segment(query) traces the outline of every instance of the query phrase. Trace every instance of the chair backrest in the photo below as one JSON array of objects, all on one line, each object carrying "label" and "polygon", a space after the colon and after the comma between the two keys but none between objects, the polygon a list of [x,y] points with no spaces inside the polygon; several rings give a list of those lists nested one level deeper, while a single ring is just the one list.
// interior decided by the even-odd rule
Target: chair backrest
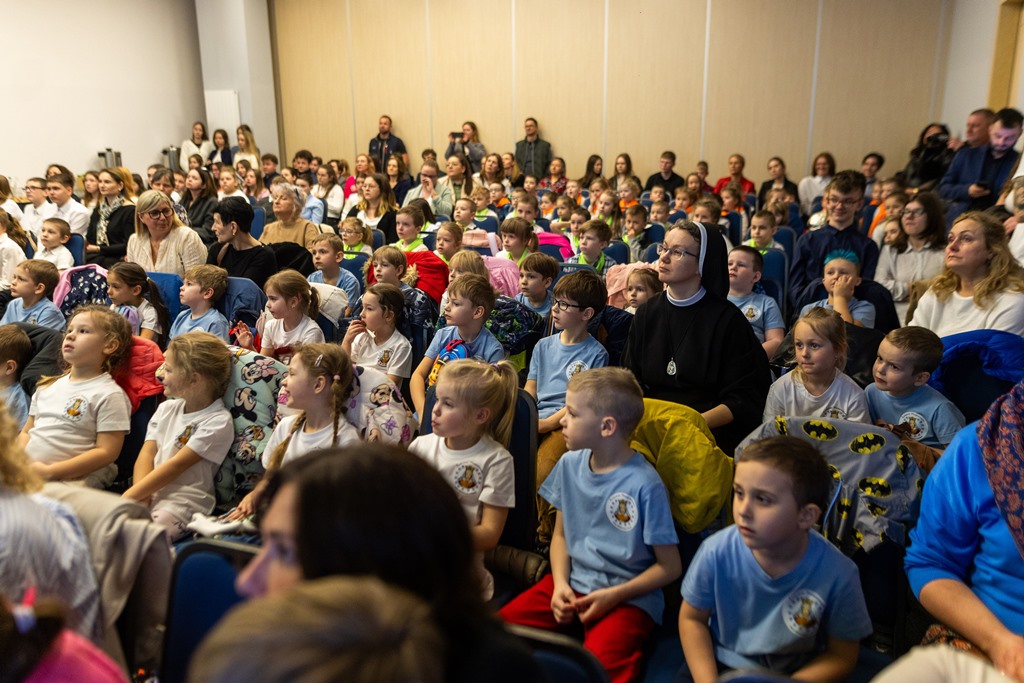
[{"label": "chair backrest", "polygon": [[868,234],[870,227],[878,208],[878,205],[866,204],[861,211],[860,232],[865,235]]},{"label": "chair backrest", "polygon": [[429,250],[434,251],[436,248],[436,232],[426,232],[424,233],[420,233],[420,237],[423,241],[424,244]]},{"label": "chair backrest", "polygon": [[[513,458],[515,482],[515,507],[509,512],[500,541],[501,544],[531,551],[537,522],[534,482],[536,474],[537,428],[538,421],[536,403],[523,389],[519,389],[513,418],[511,442],[508,449]],[[420,427],[420,434],[432,433],[430,416],[435,400],[435,387],[430,387],[426,393]]]},{"label": "chair backrest", "polygon": [[788,205],[789,212],[788,217],[787,224],[794,230],[795,234],[802,233],[805,226],[802,218],[800,214],[799,204],[791,201]]},{"label": "chair backrest", "polygon": [[274,252],[279,270],[292,269],[296,270],[304,276],[308,276],[316,270],[310,252],[305,246],[292,242],[279,242],[268,245]]},{"label": "chair backrest", "polygon": [[451,218],[447,215],[437,214],[435,217],[435,224],[440,224],[446,222],[450,222]]},{"label": "chair backrest", "polygon": [[228,277],[228,284],[225,293],[216,304],[217,309],[222,313],[232,326],[239,321],[244,322],[251,327],[255,324],[256,320],[265,307],[267,300],[265,293],[251,279],[240,277]]},{"label": "chair backrest", "polygon": [[23,249],[26,259],[33,259],[35,254],[35,250],[32,241],[32,239],[28,239]]},{"label": "chair backrest", "polygon": [[665,227],[662,223],[652,222],[646,228],[646,238],[649,243],[655,243],[664,241],[665,233]]},{"label": "chair backrest", "polygon": [[559,271],[551,286],[552,290],[557,281],[562,277],[571,273],[583,271],[596,272],[593,266],[580,263],[569,263],[563,262],[559,264]]},{"label": "chair backrest", "polygon": [[818,196],[813,198],[812,203],[812,207],[811,214],[816,213],[822,211],[823,201],[823,196]]},{"label": "chair backrest", "polygon": [[617,263],[630,263],[630,252],[629,247],[625,242],[618,240],[613,240],[603,251],[605,255],[611,258]]},{"label": "chair backrest", "polygon": [[378,229],[374,228],[372,231],[373,242],[373,246],[374,252],[385,244],[385,237],[382,231]]},{"label": "chair backrest", "polygon": [[685,220],[687,217],[687,213],[682,210],[677,210],[670,213],[668,220],[669,225],[673,224],[681,220]]},{"label": "chair backrest", "polygon": [[1008,391],[1018,382],[1024,379],[1024,339],[1013,333],[994,330],[976,330],[943,337],[944,352],[941,362],[929,378],[929,384],[941,392],[960,409],[968,423],[981,417],[995,399]]},{"label": "chair backrest", "polygon": [[[641,197],[639,201],[642,206],[649,211],[654,201],[647,197]],[[648,194],[650,193],[645,193]]]},{"label": "chair backrest", "polygon": [[473,221],[480,228],[492,233],[496,233],[498,230],[499,224],[497,219],[491,216],[487,216]]},{"label": "chair backrest", "polygon": [[[156,284],[164,303],[168,310],[170,320],[173,322],[182,309],[180,301],[180,290],[183,284],[182,278],[175,273],[148,272],[147,274],[152,281]],[[165,335],[169,330],[164,330]]]},{"label": "chair backrest", "polygon": [[83,236],[74,232],[65,245],[72,254],[74,265],[79,266],[85,264],[85,240]]},{"label": "chair backrest", "polygon": [[788,289],[788,259],[782,250],[774,249],[769,249],[763,254],[764,262],[761,283],[770,282],[776,287],[781,299],[773,295],[780,307],[780,311],[784,310],[782,302],[786,300]]},{"label": "chair backrest", "polygon": [[[346,258],[341,261],[341,267],[353,275],[359,283],[359,290],[361,295],[365,290],[365,278],[363,270],[366,263],[369,259],[368,255],[361,253],[351,258]],[[354,305],[354,301],[349,304]]]},{"label": "chair backrest", "polygon": [[256,207],[253,209],[254,215],[250,231],[250,235],[255,239],[259,239],[264,229],[266,222],[266,212],[264,208],[260,207]]},{"label": "chair backrest", "polygon": [[542,217],[538,217],[535,221],[536,225],[546,231],[550,229],[550,220]]},{"label": "chair backrest", "polygon": [[178,683],[186,680],[188,667],[193,654],[206,635],[230,609],[243,600],[234,587],[238,572],[256,555],[257,547],[216,540],[202,539],[187,545],[180,550],[174,562],[165,634],[161,680],[167,683]]},{"label": "chair backrest", "polygon": [[644,251],[642,255],[642,260],[647,263],[654,263],[658,260],[659,256],[657,252],[658,246],[661,242],[657,242],[649,245]]},{"label": "chair backrest", "polygon": [[740,244],[742,237],[742,219],[739,213],[732,211],[727,213],[726,218],[729,224],[728,231],[728,237],[730,241],[734,246]]},{"label": "chair backrest", "polygon": [[796,237],[796,233],[794,229],[788,226],[779,226],[774,239],[781,244],[788,258],[792,261],[795,245]]},{"label": "chair backrest", "polygon": [[468,250],[474,251],[483,256],[493,256],[492,252],[490,247],[476,246],[463,245],[463,249]]},{"label": "chair backrest", "polygon": [[561,683],[607,683],[609,679],[608,673],[594,655],[573,639],[561,634],[519,625],[507,625],[508,630],[523,640],[532,651],[535,659],[549,680]]},{"label": "chair backrest", "polygon": [[539,244],[539,251],[553,258],[557,261],[560,262],[564,261],[560,245],[552,243],[547,243],[545,244]]}]

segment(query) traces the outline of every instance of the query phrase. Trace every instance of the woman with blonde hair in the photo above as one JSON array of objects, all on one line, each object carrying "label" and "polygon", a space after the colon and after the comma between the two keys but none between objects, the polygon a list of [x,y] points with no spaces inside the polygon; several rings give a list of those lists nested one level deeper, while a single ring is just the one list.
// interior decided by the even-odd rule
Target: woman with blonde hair
[{"label": "woman with blonde hair", "polygon": [[165,194],[156,190],[146,190],[138,199],[135,212],[135,231],[128,239],[126,261],[137,264],[148,272],[174,273],[183,278],[190,267],[206,263],[207,250],[202,240],[196,232],[182,223]]},{"label": "woman with blonde hair", "polygon": [[909,324],[928,328],[941,337],[966,331],[995,329],[1024,336],[1024,270],[1011,255],[1004,226],[994,217],[984,212],[971,211],[961,215],[954,222],[947,239],[944,268],[921,299]]},{"label": "woman with blonde hair", "polygon": [[237,129],[238,150],[233,154],[233,161],[236,165],[239,160],[247,160],[252,168],[256,168],[260,167],[260,160],[261,156],[260,151],[255,141],[252,130],[248,124],[241,124]]},{"label": "woman with blonde hair", "polygon": [[365,177],[362,184],[362,200],[351,209],[346,217],[357,218],[366,226],[381,230],[385,237],[385,242],[389,244],[398,241],[398,237],[395,226],[396,213],[400,207],[396,201],[390,185],[386,176],[379,173],[374,173]]},{"label": "woman with blonde hair", "polygon": [[120,167],[103,169],[99,174],[99,186],[100,200],[93,211],[87,231],[87,261],[107,268],[124,257],[126,253],[128,240],[134,229],[135,220],[134,181],[126,170]]}]

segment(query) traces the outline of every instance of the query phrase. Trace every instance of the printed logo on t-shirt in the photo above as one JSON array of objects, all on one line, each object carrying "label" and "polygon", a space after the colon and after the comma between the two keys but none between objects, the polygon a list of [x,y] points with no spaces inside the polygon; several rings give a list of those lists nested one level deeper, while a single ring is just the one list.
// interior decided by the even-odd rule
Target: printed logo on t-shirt
[{"label": "printed logo on t-shirt", "polygon": [[176,438],[176,443],[179,449],[186,446],[191,436],[195,429],[195,424],[188,424],[185,428]]},{"label": "printed logo on t-shirt", "polygon": [[376,361],[376,365],[381,368],[387,368],[392,356],[392,349],[384,349],[379,354]]},{"label": "printed logo on t-shirt", "polygon": [[752,304],[748,304],[741,309],[741,311],[746,318],[751,322],[757,322],[761,317],[763,312],[760,308]]},{"label": "printed logo on t-shirt", "polygon": [[79,422],[84,416],[88,408],[88,402],[85,397],[80,396],[76,396],[69,399],[64,408],[64,417],[73,422]]},{"label": "printed logo on t-shirt", "polygon": [[833,406],[826,409],[824,416],[833,419],[847,419],[846,413],[840,409]]},{"label": "printed logo on t-shirt", "polygon": [[575,360],[566,367],[566,379],[570,380],[578,373],[588,370],[589,366],[582,360]]},{"label": "printed logo on t-shirt", "polygon": [[454,484],[458,491],[462,493],[469,494],[477,493],[480,489],[480,474],[479,469],[475,464],[466,462],[457,465],[454,472]]},{"label": "printed logo on t-shirt", "polygon": [[782,605],[782,615],[786,625],[792,633],[799,637],[806,637],[813,636],[818,630],[824,610],[824,601],[816,592],[805,589],[789,595]]},{"label": "printed logo on t-shirt", "polygon": [[912,438],[919,441],[926,437],[929,432],[929,423],[920,413],[909,411],[902,414],[899,419],[899,424],[907,424],[909,427],[909,431]]},{"label": "printed logo on t-shirt", "polygon": [[618,492],[611,495],[606,502],[605,510],[610,522],[614,526],[621,531],[627,531],[631,530],[636,526],[638,519],[638,507],[634,498],[628,494],[623,492]]}]

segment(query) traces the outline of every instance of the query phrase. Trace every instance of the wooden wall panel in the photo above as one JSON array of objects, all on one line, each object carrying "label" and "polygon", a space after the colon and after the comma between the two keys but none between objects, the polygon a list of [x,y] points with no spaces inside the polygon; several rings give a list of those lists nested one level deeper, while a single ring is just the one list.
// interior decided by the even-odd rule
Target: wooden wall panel
[{"label": "wooden wall panel", "polygon": [[825,0],[812,149],[814,153],[827,149],[835,156],[839,168],[859,168],[862,157],[870,151],[879,151],[888,159],[881,175],[890,175],[904,166],[920,132],[931,118],[933,70],[939,31],[940,0],[906,0],[899,2],[884,0],[863,0],[853,3],[842,0]]},{"label": "wooden wall panel", "polygon": [[393,131],[406,145],[413,167],[418,168],[419,153],[430,139],[429,118],[430,94],[426,34],[426,3],[409,0],[348,0],[349,6],[354,73],[352,78],[355,101],[354,138],[358,152],[366,152],[370,138],[378,134],[378,120],[383,113],[391,116],[394,126]]},{"label": "wooden wall panel", "polygon": [[512,54],[509,35],[511,23],[511,0],[490,0],[485,4],[475,0],[446,0],[430,3],[430,13],[433,126],[430,144],[441,155],[447,146],[449,132],[461,130],[462,122],[471,121],[477,124],[481,141],[489,152],[500,153],[513,150],[513,132],[522,130],[514,125],[511,94]]},{"label": "wooden wall panel", "polygon": [[275,26],[279,94],[280,128],[283,134],[281,158],[283,163],[289,163],[295,151],[306,148],[325,158],[342,157],[352,161],[352,111],[347,60],[344,4],[331,0],[307,0],[301,3],[278,0],[272,3],[271,16]]},{"label": "wooden wall panel", "polygon": [[677,154],[676,171],[682,175],[691,171],[698,160],[700,141],[706,6],[704,0],[660,0],[640,3],[629,0],[610,0],[609,22],[613,29],[609,35],[608,92],[608,135],[605,161],[606,175],[612,172],[615,156],[626,151],[631,155],[635,173],[643,181],[658,169],[658,162],[662,151],[671,150]]},{"label": "wooden wall panel", "polygon": [[758,185],[769,177],[766,168],[769,157],[779,156],[786,161],[789,176],[798,180],[804,175],[813,74],[814,42],[818,5],[817,0],[788,0],[785,11],[780,11],[779,5],[758,0],[733,0],[725,3],[714,3],[712,7],[708,78],[708,100],[704,155],[709,164],[711,179],[728,175],[727,160],[731,154],[742,153],[747,163],[744,174]]},{"label": "wooden wall panel", "polygon": [[604,19],[603,3],[580,0],[553,2],[549,0],[517,0],[515,4],[516,17],[514,141],[524,138],[523,123],[528,116],[538,119],[541,137],[552,143],[553,155],[565,158],[568,177],[578,178],[583,175],[587,158],[601,149],[603,109],[601,76],[602,72]]}]

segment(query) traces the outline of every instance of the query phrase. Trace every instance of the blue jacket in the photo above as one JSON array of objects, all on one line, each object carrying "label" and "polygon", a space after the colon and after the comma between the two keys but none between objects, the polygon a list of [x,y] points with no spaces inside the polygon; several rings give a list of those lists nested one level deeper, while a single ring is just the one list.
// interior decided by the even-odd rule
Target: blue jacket
[{"label": "blue jacket", "polygon": [[[939,184],[938,192],[941,197],[949,201],[948,217],[953,218],[967,210],[972,201],[967,189],[974,183],[981,179],[983,166],[990,149],[989,144],[976,148],[964,147],[956,153],[951,164]],[[990,206],[998,196],[1000,189],[1016,166],[1019,153],[1010,149],[991,189],[992,193],[988,196]]]}]

